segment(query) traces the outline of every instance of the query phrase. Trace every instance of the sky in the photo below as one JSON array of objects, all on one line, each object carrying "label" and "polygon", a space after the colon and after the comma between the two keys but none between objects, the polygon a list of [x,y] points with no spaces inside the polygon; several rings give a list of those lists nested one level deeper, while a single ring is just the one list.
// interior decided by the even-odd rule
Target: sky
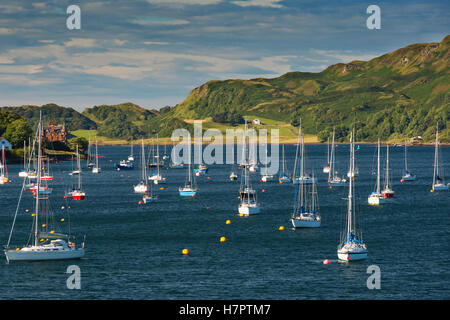
[{"label": "sky", "polygon": [[[0,106],[54,103],[81,111],[95,105],[132,102],[149,109],[181,103],[193,89],[210,80],[273,78],[291,71],[318,72],[335,63],[367,60],[413,43],[440,42],[450,31],[450,1],[386,1],[370,2],[347,0],[340,1],[296,0],[113,0],[104,1],[70,0],[35,1],[30,0],[0,0]],[[381,29],[367,29],[366,21],[370,15],[366,12],[368,5],[378,5],[381,11]],[[70,17],[66,9],[71,5],[78,5],[81,11],[81,28],[69,30],[65,22]]]}]

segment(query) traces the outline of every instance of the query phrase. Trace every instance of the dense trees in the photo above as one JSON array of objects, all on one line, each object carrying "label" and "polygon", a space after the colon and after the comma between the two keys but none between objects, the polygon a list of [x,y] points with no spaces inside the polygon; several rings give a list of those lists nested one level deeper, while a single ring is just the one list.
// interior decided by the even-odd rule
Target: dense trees
[{"label": "dense trees", "polygon": [[28,139],[32,135],[32,130],[27,121],[15,112],[4,110],[0,110],[0,136],[4,137],[12,144],[13,148],[19,148],[23,146],[23,141]]}]

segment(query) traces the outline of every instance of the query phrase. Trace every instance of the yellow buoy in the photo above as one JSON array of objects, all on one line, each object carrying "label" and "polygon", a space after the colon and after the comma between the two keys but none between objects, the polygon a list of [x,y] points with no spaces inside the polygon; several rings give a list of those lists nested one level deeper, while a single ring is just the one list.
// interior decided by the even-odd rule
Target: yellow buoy
[{"label": "yellow buoy", "polygon": [[16,251],[19,251],[20,249],[21,248],[16,248]]},{"label": "yellow buoy", "polygon": [[228,225],[232,223],[231,222],[230,220],[226,220],[226,224]]},{"label": "yellow buoy", "polygon": [[33,214],[30,215],[34,217],[35,215],[35,214],[34,212]]},{"label": "yellow buoy", "polygon": [[54,230],[51,230],[50,233],[53,234],[54,232]]},{"label": "yellow buoy", "polygon": [[160,190],[164,190],[164,187],[160,187]]},{"label": "yellow buoy", "polygon": [[43,242],[44,240],[45,239],[40,239],[40,242]]},{"label": "yellow buoy", "polygon": [[64,222],[66,220],[63,218],[59,221]]},{"label": "yellow buoy", "polygon": [[187,249],[183,249],[182,252],[183,255],[188,255],[189,254],[189,250]]},{"label": "yellow buoy", "polygon": [[243,217],[245,215],[242,213],[240,213],[239,216]]},{"label": "yellow buoy", "polygon": [[432,190],[431,188],[430,192],[434,192],[433,188]]},{"label": "yellow buoy", "polygon": [[282,231],[286,228],[284,226],[280,226],[279,229],[279,231]]},{"label": "yellow buoy", "polygon": [[46,227],[46,224],[42,224],[42,227]]},{"label": "yellow buoy", "polygon": [[222,236],[220,239],[220,242],[226,242],[226,237]]}]

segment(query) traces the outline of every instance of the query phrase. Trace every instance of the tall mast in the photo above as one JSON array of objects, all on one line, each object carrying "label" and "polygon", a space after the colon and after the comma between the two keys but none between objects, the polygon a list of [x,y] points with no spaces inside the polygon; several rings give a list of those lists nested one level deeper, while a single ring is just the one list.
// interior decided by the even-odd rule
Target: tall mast
[{"label": "tall mast", "polygon": [[408,171],[407,164],[407,142],[405,138],[405,150],[404,148],[405,156],[405,171]]},{"label": "tall mast", "polygon": [[38,228],[39,206],[40,190],[41,178],[42,162],[41,164],[42,158],[41,142],[42,128],[42,111],[40,111],[39,131],[38,142],[38,156],[37,177],[36,199],[35,206],[35,246],[39,245],[38,239],[39,235]]},{"label": "tall mast", "polygon": [[78,189],[81,190],[81,172],[80,157],[78,148],[78,144],[76,145],[77,161],[77,165],[79,173],[78,174]]},{"label": "tall mast", "polygon": [[377,194],[380,194],[380,139],[378,139],[378,149],[377,166]]},{"label": "tall mast", "polygon": [[295,181],[296,177],[297,165],[297,161],[299,153],[299,151],[301,140],[301,119],[300,117],[299,127],[299,131],[297,145],[295,161],[294,165],[293,176],[293,181]]},{"label": "tall mast", "polygon": [[327,139],[327,165],[330,166],[330,151],[329,136]]},{"label": "tall mast", "polygon": [[98,168],[98,143],[96,139],[96,168]]},{"label": "tall mast", "polygon": [[160,160],[159,157],[159,142],[158,133],[157,135],[157,174],[159,179],[159,176],[160,172],[159,167]]},{"label": "tall mast", "polygon": [[331,148],[330,165],[329,177],[328,180],[330,181],[332,176],[334,179],[334,148],[335,130],[333,126],[332,144]]},{"label": "tall mast", "polygon": [[433,182],[433,186],[435,185],[436,181],[436,177],[439,176],[439,172],[438,157],[438,146],[439,142],[438,137],[438,123],[437,123],[436,127],[436,131],[435,148],[435,154],[434,165]]},{"label": "tall mast", "polygon": [[386,150],[387,154],[386,155],[386,171],[385,184],[385,188],[389,188],[389,146],[387,143]]},{"label": "tall mast", "polygon": [[[350,178],[349,184],[348,199],[348,207],[347,228],[347,240],[349,234],[352,230],[352,224],[353,204],[353,196],[352,192],[353,184],[353,179]],[[351,132],[350,141],[350,172],[353,172],[353,146],[352,142],[353,136],[353,132]]]}]

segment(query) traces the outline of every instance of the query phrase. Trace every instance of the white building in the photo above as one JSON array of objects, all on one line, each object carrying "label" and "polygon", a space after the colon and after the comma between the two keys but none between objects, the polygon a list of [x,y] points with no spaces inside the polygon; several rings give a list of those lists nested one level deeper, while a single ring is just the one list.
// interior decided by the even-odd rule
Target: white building
[{"label": "white building", "polygon": [[255,125],[261,125],[261,121],[259,119],[255,119],[251,122]]},{"label": "white building", "polygon": [[3,145],[6,151],[6,149],[12,150],[12,146],[10,142],[5,138],[4,137],[0,137],[0,149],[1,151]]}]

